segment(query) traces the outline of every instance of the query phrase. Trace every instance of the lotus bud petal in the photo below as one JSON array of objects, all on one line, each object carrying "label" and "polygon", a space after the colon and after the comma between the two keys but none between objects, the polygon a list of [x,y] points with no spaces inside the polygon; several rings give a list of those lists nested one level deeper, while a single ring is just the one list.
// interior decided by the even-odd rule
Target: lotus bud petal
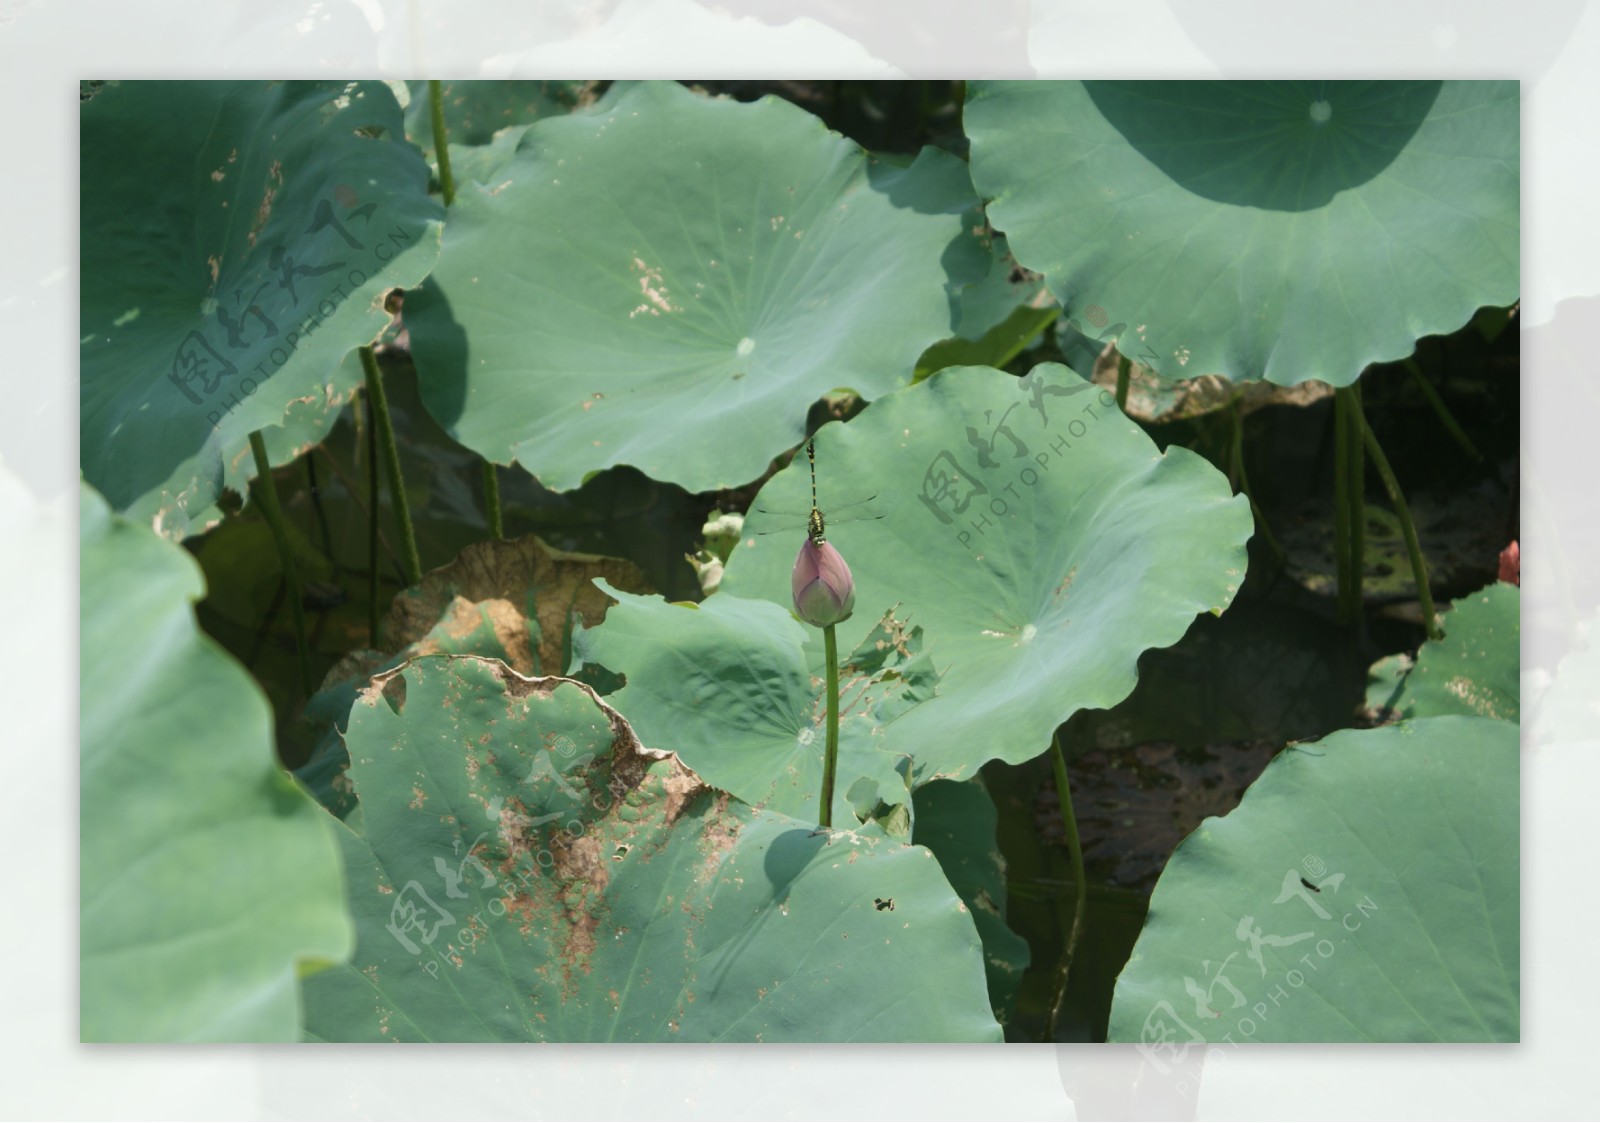
[{"label": "lotus bud petal", "polygon": [[854,604],[854,587],[851,572],[839,552],[830,544],[807,537],[799,552],[793,569],[792,588],[795,611],[806,622],[820,628],[832,626],[850,618]]}]

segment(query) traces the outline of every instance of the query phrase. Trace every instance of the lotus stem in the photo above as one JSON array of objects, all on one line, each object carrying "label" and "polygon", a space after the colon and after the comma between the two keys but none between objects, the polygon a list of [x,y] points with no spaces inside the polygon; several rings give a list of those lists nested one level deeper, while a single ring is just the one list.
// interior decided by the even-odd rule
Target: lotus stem
[{"label": "lotus stem", "polygon": [[444,202],[447,207],[454,203],[455,189],[448,154],[448,141],[443,109],[442,84],[437,80],[428,81],[432,132],[435,152],[439,170],[440,184]]},{"label": "lotus stem", "polygon": [[[402,470],[379,368],[372,347],[360,347],[360,358],[365,376],[365,382],[372,413],[371,422],[386,464],[389,488],[395,509],[408,584],[414,586],[421,581],[420,559],[405,491]],[[376,513],[376,497],[373,506]]]},{"label": "lotus stem", "polygon": [[1426,377],[1424,376],[1414,358],[1407,358],[1404,363],[1442,424],[1450,435],[1474,461],[1482,462],[1484,457],[1460,426],[1446,404]]},{"label": "lotus stem", "polygon": [[324,555],[330,561],[335,581],[338,577],[341,568],[334,552],[329,525],[322,500],[315,464],[315,456],[308,454],[305,458],[308,491],[319,528],[321,545]]},{"label": "lotus stem", "polygon": [[1052,735],[1051,755],[1062,819],[1071,859],[1074,883],[1074,906],[1045,1035],[1052,1039],[1065,1003],[1071,967],[1084,922],[1087,896],[1087,883],[1082,849],[1072,804],[1065,759],[1058,730]]},{"label": "lotus stem", "polygon": [[1345,421],[1348,428],[1350,454],[1345,465],[1348,473],[1347,496],[1349,507],[1349,542],[1351,595],[1351,620],[1360,619],[1364,608],[1365,535],[1366,522],[1365,505],[1365,457],[1363,451],[1363,434],[1366,428],[1362,411],[1359,381],[1337,392],[1346,395],[1347,405]]},{"label": "lotus stem", "polygon": [[1231,460],[1237,476],[1240,490],[1247,498],[1256,523],[1262,534],[1264,540],[1276,558],[1282,563],[1287,556],[1278,542],[1252,492],[1244,460],[1242,441],[1243,416],[1240,398],[1236,393],[1231,402],[1232,429],[1231,438],[1232,453]]},{"label": "lotus stem", "polygon": [[249,439],[256,468],[255,490],[264,516],[271,531],[279,556],[288,597],[290,601],[302,684],[305,696],[309,697],[314,691],[302,593],[287,527],[280,506],[264,442],[260,430],[251,431]]},{"label": "lotus stem", "polygon": [[1349,491],[1350,479],[1348,464],[1352,454],[1349,428],[1346,421],[1348,406],[1347,399],[1335,390],[1333,423],[1335,439],[1334,493],[1335,563],[1339,621],[1349,623],[1354,617],[1351,598],[1352,582],[1350,551],[1351,532]]},{"label": "lotus stem", "polygon": [[504,540],[503,518],[496,465],[485,457],[480,463],[482,474],[486,513],[490,535],[497,540]]},{"label": "lotus stem", "polygon": [[370,395],[364,401],[366,415],[363,436],[366,464],[368,507],[368,602],[369,646],[376,651],[380,647],[380,623],[378,553],[380,537],[379,528],[379,477],[376,427]]},{"label": "lotus stem", "polygon": [[832,812],[837,765],[839,713],[839,681],[836,636],[833,624],[823,628],[826,666],[826,694],[827,710],[824,764],[820,799],[819,824],[821,828],[832,829]]},{"label": "lotus stem", "polygon": [[1416,530],[1405,499],[1390,465],[1370,427],[1362,425],[1366,447],[1379,473],[1401,526],[1414,576],[1428,638],[1436,640],[1444,636],[1438,624],[1428,576]]}]

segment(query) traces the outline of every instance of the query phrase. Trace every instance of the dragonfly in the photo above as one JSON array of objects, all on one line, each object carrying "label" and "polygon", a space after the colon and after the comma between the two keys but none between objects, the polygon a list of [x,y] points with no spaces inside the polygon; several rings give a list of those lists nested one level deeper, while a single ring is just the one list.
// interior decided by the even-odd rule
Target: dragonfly
[{"label": "dragonfly", "polygon": [[[781,526],[759,532],[761,536],[792,532],[802,525],[813,542],[821,546],[826,540],[826,529],[829,521],[840,524],[881,519],[884,514],[872,512],[867,506],[877,498],[875,494],[835,508],[835,516],[825,517],[818,503],[816,477],[816,460],[813,440],[808,440],[805,447],[810,471],[811,503],[809,511],[802,512],[759,506],[752,512],[764,516],[804,518],[804,523]],[[856,512],[841,515],[837,512]]]}]

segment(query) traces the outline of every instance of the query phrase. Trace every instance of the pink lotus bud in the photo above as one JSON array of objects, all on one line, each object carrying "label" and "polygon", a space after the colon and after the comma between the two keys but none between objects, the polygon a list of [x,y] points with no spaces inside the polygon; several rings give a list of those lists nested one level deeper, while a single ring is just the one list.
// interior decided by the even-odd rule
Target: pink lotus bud
[{"label": "pink lotus bud", "polygon": [[844,621],[852,614],[854,603],[854,584],[849,568],[837,550],[824,540],[820,542],[808,536],[801,548],[793,568],[792,587],[795,610],[803,620],[821,629]]}]

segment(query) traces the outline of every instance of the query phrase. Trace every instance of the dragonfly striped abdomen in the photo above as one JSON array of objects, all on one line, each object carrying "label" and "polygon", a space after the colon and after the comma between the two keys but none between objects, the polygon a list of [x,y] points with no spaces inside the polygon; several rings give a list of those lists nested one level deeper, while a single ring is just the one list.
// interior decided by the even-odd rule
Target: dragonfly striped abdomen
[{"label": "dragonfly striped abdomen", "polygon": [[868,506],[878,497],[873,495],[831,508],[832,513],[825,515],[817,501],[814,446],[808,441],[806,448],[811,477],[812,503],[808,511],[798,511],[772,507],[763,503],[751,508],[750,514],[764,519],[771,518],[794,520],[756,532],[760,536],[791,533],[802,529],[817,543],[824,543],[827,526],[882,519],[884,515]]}]

